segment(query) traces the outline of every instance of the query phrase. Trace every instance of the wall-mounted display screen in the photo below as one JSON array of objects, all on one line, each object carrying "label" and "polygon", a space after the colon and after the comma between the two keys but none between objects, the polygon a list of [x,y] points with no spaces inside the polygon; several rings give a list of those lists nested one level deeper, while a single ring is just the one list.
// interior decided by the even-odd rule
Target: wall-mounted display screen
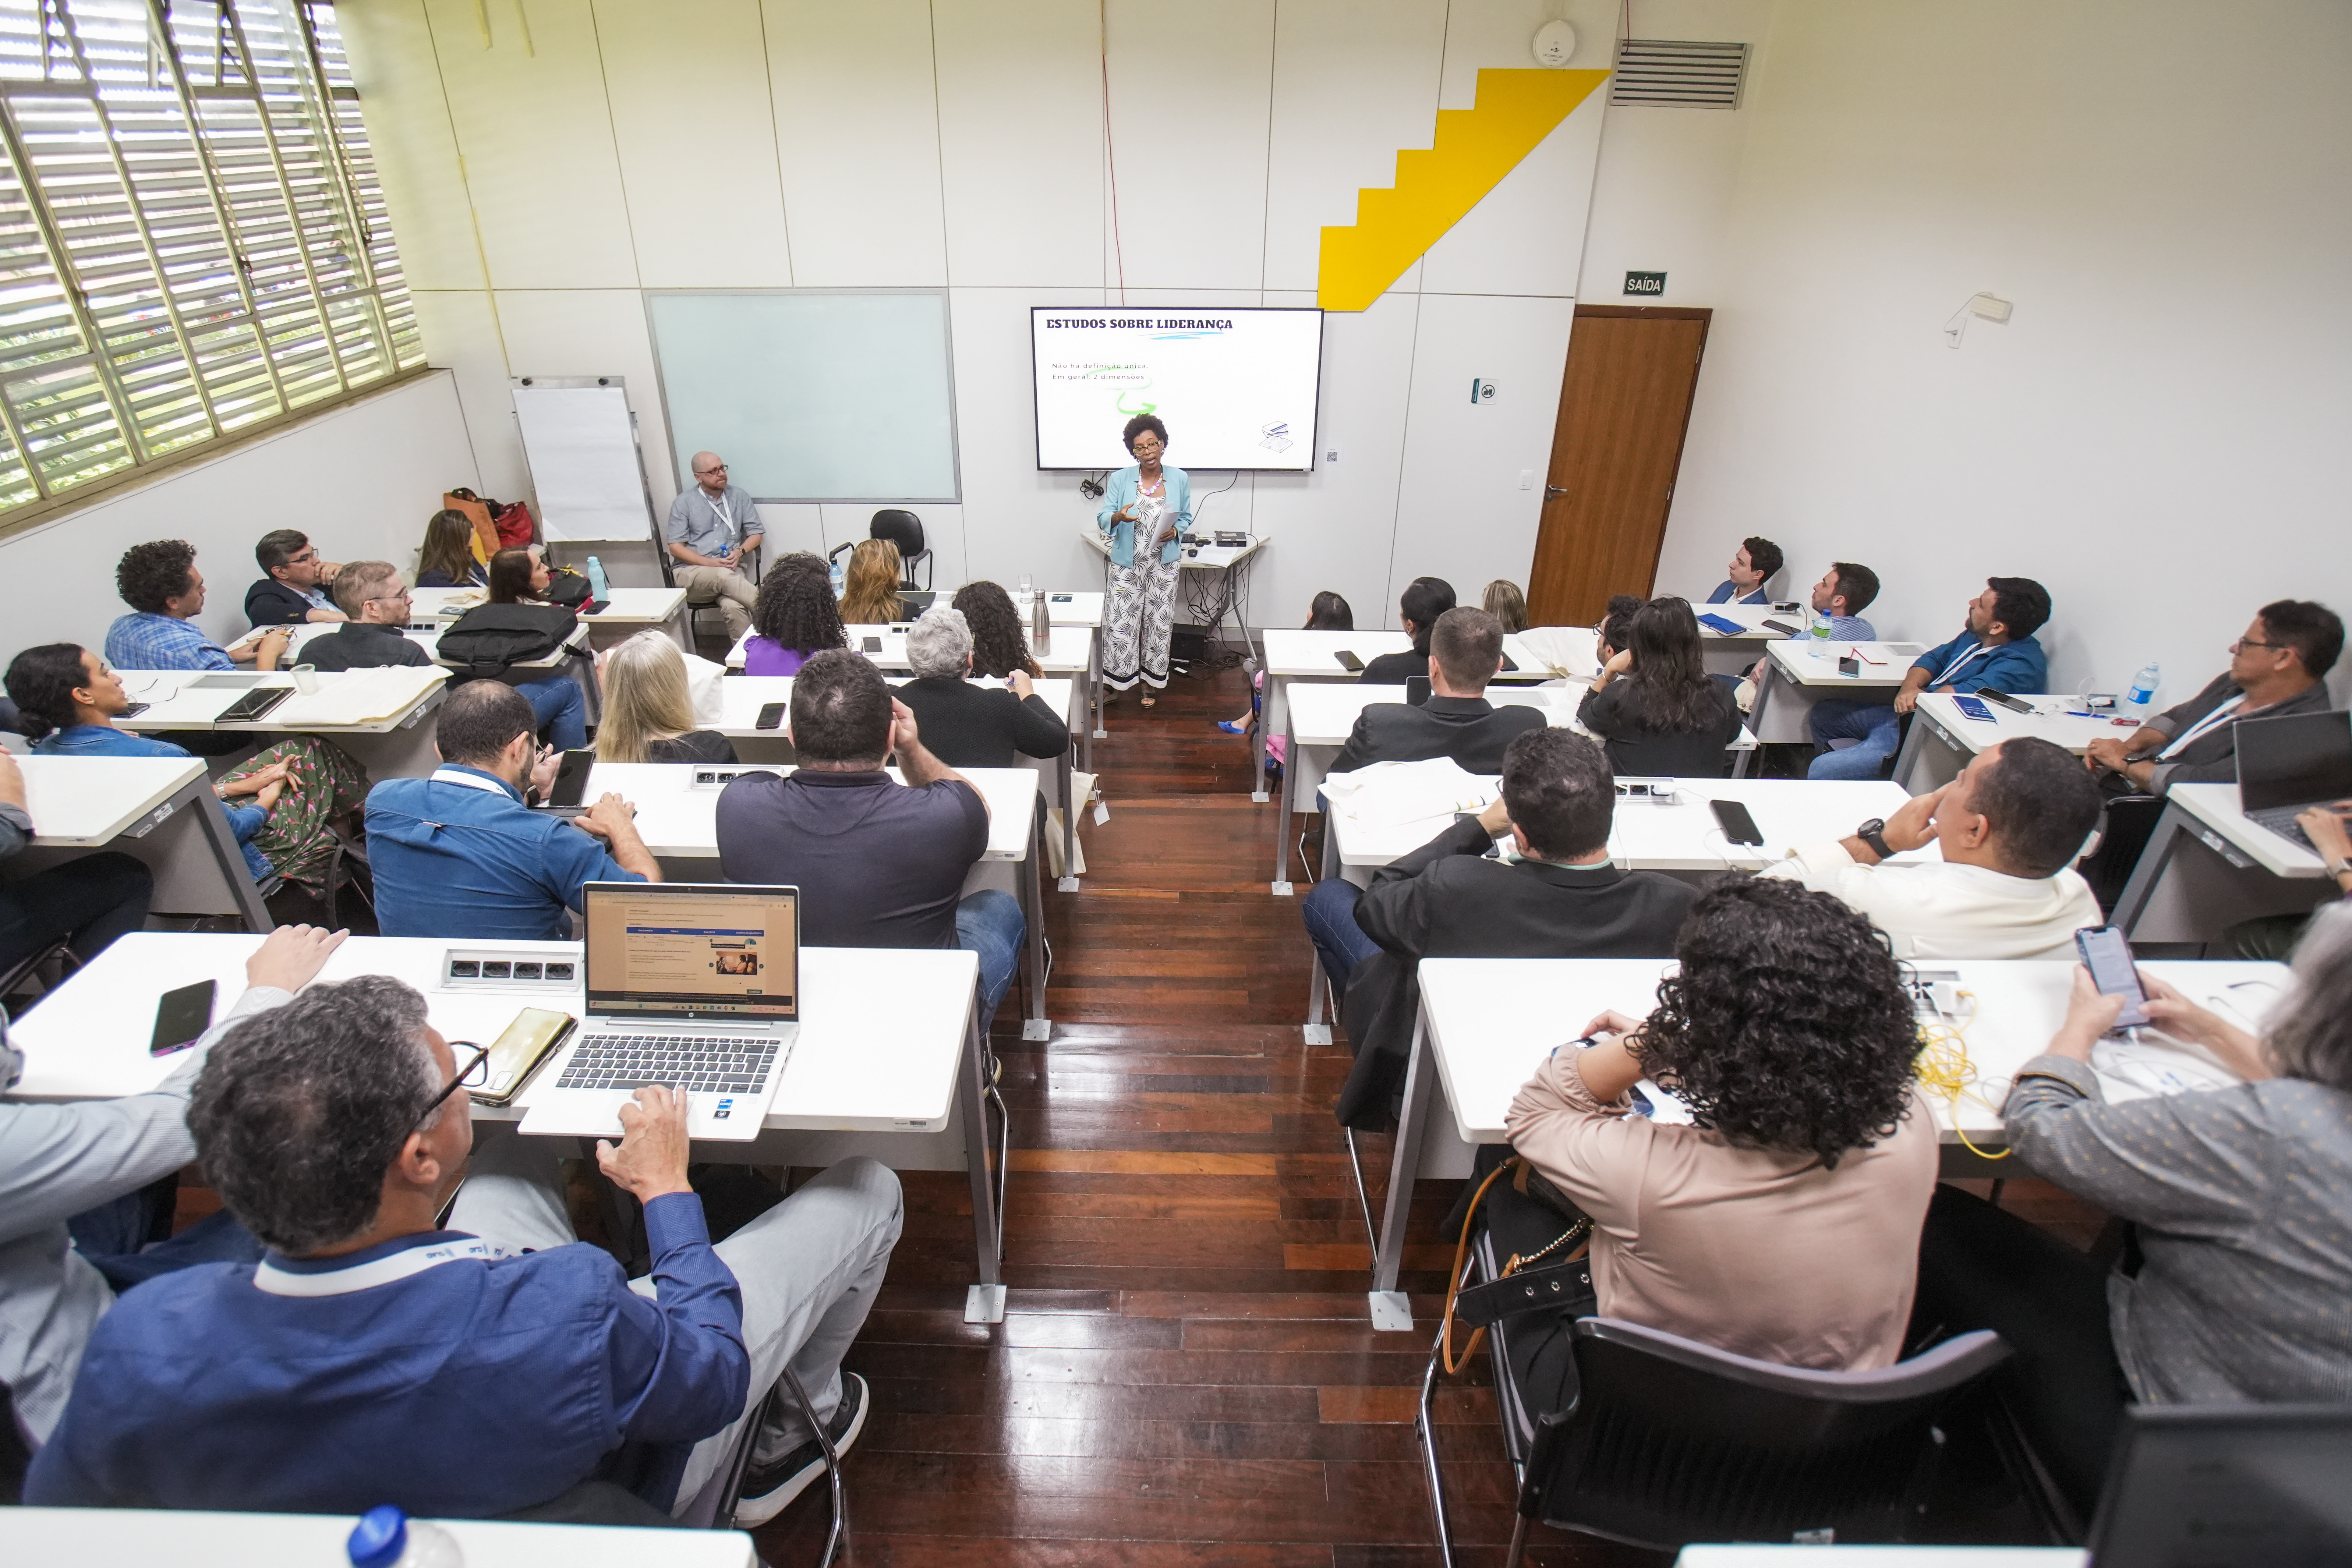
[{"label": "wall-mounted display screen", "polygon": [[1155,414],[1170,431],[1169,463],[1188,470],[1306,471],[1315,467],[1322,312],[1314,308],[1206,307],[1114,308],[1086,306],[1033,308],[1032,331],[1038,466],[1042,469],[1115,470],[1134,461],[1120,440],[1125,423],[1137,415]]}]

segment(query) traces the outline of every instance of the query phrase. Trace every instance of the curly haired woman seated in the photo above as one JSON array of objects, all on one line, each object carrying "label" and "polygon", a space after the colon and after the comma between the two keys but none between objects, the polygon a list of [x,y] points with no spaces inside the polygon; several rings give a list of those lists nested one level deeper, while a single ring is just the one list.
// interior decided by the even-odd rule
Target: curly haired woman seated
[{"label": "curly haired woman seated", "polygon": [[[1696,903],[1677,942],[1678,973],[1659,983],[1659,1005],[1645,1021],[1607,1012],[1585,1026],[1597,1044],[1560,1047],[1519,1092],[1506,1121],[1513,1146],[1592,1218],[1591,1273],[1600,1311],[1760,1360],[1832,1371],[1884,1367],[1898,1361],[1914,1291],[1919,1237],[1938,1169],[1937,1131],[1911,1076],[1920,1038],[1885,938],[1835,898],[1761,879],[1721,885]],[[1628,1091],[1646,1075],[1689,1105],[1696,1124],[1674,1126],[1634,1113]]]},{"label": "curly haired woman seated", "polygon": [[827,648],[849,646],[838,603],[830,587],[828,568],[823,559],[807,552],[793,552],[775,562],[764,575],[751,613],[752,635],[746,638],[744,673],[752,676],[793,676],[810,655]]}]

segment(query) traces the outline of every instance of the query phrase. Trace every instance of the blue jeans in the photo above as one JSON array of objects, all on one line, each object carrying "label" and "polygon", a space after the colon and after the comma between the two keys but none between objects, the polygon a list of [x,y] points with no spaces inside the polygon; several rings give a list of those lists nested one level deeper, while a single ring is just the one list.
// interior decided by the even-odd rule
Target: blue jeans
[{"label": "blue jeans", "polygon": [[983,1024],[992,1016],[1013,980],[1026,934],[1025,920],[1014,897],[998,889],[986,889],[966,896],[958,906],[956,920],[959,947],[979,955],[979,976],[983,1005]]},{"label": "blue jeans", "polygon": [[530,704],[538,725],[553,747],[564,751],[584,748],[587,743],[584,699],[579,683],[567,676],[559,676],[515,687]]},{"label": "blue jeans", "polygon": [[251,839],[268,821],[268,812],[257,805],[223,800],[223,809],[247,864],[249,873],[257,885],[274,874],[272,864],[251,844]]},{"label": "blue jeans", "polygon": [[[218,1262],[257,1262],[263,1255],[263,1245],[224,1209],[173,1237],[168,1232],[178,1184],[176,1174],[71,1217],[68,1225],[77,1250],[104,1275],[118,1293],[159,1275],[200,1264]],[[159,1232],[166,1238],[149,1242]]]},{"label": "blue jeans", "polygon": [[[1813,705],[1808,721],[1818,752],[1810,764],[1807,776],[1813,779],[1877,780],[1898,749],[1901,737],[1901,721],[1892,705],[1851,699],[1827,699]],[[1827,749],[1829,740],[1851,738],[1858,743],[1843,750]]]},{"label": "blue jeans", "polygon": [[1361,889],[1336,877],[1317,883],[1301,902],[1301,913],[1308,934],[1331,981],[1335,994],[1344,994],[1349,974],[1357,964],[1380,951],[1377,943],[1365,934],[1354,917]]}]

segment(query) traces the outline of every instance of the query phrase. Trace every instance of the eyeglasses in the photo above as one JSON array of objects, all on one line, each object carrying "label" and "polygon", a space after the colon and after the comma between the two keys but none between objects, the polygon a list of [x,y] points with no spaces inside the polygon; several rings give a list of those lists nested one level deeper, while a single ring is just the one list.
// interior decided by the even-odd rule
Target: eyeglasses
[{"label": "eyeglasses", "polygon": [[474,1089],[487,1087],[488,1081],[488,1060],[490,1048],[472,1042],[454,1041],[449,1043],[454,1060],[468,1050],[473,1053],[451,1081],[419,1111],[416,1120],[420,1123],[433,1113],[460,1088]]},{"label": "eyeglasses", "polygon": [[2230,651],[2234,653],[2244,647],[2276,648],[2286,646],[2258,639],[2242,637],[2234,641],[2230,646]]},{"label": "eyeglasses", "polygon": [[370,596],[364,603],[399,602],[411,600],[413,596],[410,589],[404,586],[392,595]]},{"label": "eyeglasses", "polygon": [[720,473],[728,471],[728,466],[722,463],[703,469],[696,470],[698,476],[707,476],[710,474]]}]

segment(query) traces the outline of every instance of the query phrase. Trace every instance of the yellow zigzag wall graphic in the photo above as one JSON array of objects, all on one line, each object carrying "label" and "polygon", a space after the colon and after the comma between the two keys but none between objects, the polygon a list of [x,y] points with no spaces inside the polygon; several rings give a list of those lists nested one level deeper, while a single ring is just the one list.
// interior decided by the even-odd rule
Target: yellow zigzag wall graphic
[{"label": "yellow zigzag wall graphic", "polygon": [[1357,224],[1322,229],[1318,302],[1325,310],[1364,310],[1598,87],[1611,73],[1601,69],[1486,68],[1479,71],[1474,109],[1438,110],[1433,148],[1400,150],[1394,188],[1360,188]]}]

